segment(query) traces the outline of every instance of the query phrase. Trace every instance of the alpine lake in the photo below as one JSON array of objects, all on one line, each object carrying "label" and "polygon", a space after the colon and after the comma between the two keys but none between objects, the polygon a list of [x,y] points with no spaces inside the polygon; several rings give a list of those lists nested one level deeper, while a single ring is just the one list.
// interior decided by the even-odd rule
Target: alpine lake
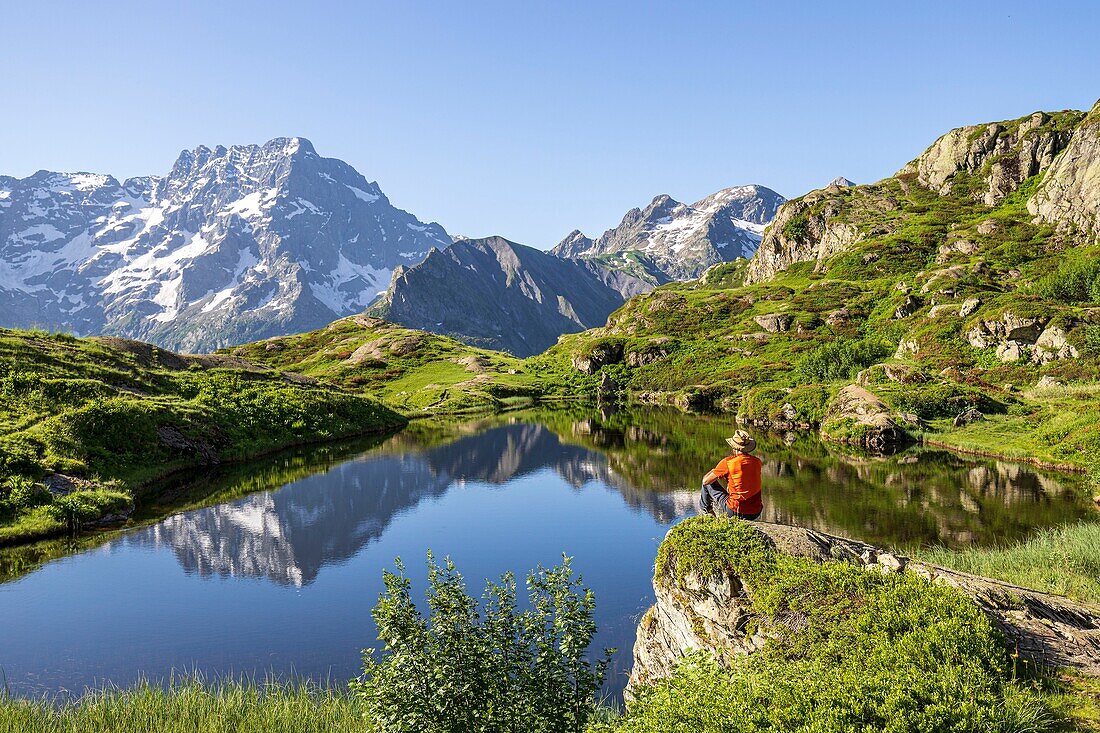
[{"label": "alpine lake", "polygon": [[[290,451],[258,461],[178,477],[141,497],[130,527],[0,551],[0,673],[10,694],[32,696],[79,693],[88,685],[129,685],[142,678],[162,682],[173,675],[306,677],[336,684],[358,675],[362,649],[379,646],[370,612],[382,589],[382,574],[400,556],[416,589],[426,587],[425,553],[452,558],[475,594],[488,579],[559,564],[564,553],[597,597],[595,649],[616,648],[605,694],[619,699],[628,676],[637,620],[652,602],[651,575],[657,547],[670,525],[697,512],[698,479],[724,455],[732,420],[663,411],[601,411],[593,410],[528,411],[464,420],[418,420],[397,434]],[[890,456],[874,456],[823,443],[811,434],[754,432],[764,463],[765,521],[793,523],[902,550],[924,545],[985,546],[1020,540],[1039,528],[1097,518],[1080,477],[916,446]]]}]

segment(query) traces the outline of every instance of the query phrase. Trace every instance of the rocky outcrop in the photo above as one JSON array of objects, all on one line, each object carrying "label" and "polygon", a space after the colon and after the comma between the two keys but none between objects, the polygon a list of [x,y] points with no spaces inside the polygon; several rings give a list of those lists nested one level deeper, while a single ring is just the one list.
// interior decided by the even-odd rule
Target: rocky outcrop
[{"label": "rocky outcrop", "polygon": [[874,451],[883,451],[909,440],[908,434],[895,420],[886,404],[869,390],[856,384],[850,384],[839,391],[829,406],[821,431],[822,437],[828,440],[855,445]]},{"label": "rocky outcrop", "polygon": [[1051,324],[1049,317],[1039,316],[1021,317],[1012,312],[1006,312],[998,318],[979,321],[966,332],[966,339],[974,348],[994,348],[999,359],[1006,362],[1028,360],[1041,364],[1063,359],[1075,358],[1079,356],[1077,349],[1069,343],[1066,331],[1060,326]]},{"label": "rocky outcrop", "polygon": [[798,262],[815,261],[820,265],[828,258],[845,250],[862,237],[854,225],[834,220],[844,203],[840,187],[830,187],[809,193],[801,198],[786,203],[780,207],[773,221],[765,232],[764,237],[746,271],[746,283],[750,284],[766,280]]},{"label": "rocky outcrop", "polygon": [[1062,230],[1074,232],[1085,241],[1100,242],[1100,101],[1098,101],[1081,125],[1076,129],[1065,150],[1051,165],[1039,188],[1028,202],[1029,211],[1039,220],[1056,225]]},{"label": "rocky outcrop", "polygon": [[[986,612],[1018,654],[1040,665],[1073,668],[1085,674],[1100,675],[1100,606],[1074,603],[1064,598],[915,561],[867,544],[798,527],[758,522],[752,526],[764,535],[765,541],[779,552],[816,561],[845,561],[879,573],[914,573],[931,582],[955,587]],[[754,587],[730,568],[707,576],[688,570],[679,581],[671,571],[654,577],[655,603],[643,616],[638,628],[628,694],[642,685],[668,677],[678,662],[689,652],[704,650],[727,662],[740,655],[750,654],[762,648],[772,634],[782,631],[772,624],[760,623],[753,610]],[[799,623],[795,617],[777,623]]]},{"label": "rocky outcrop", "polygon": [[772,333],[783,332],[788,331],[793,319],[789,314],[779,313],[754,316],[753,320],[766,331]]},{"label": "rocky outcrop", "polygon": [[1038,112],[1017,120],[957,128],[940,137],[920,156],[898,174],[915,174],[918,183],[943,195],[950,194],[963,177],[978,176],[979,184],[970,186],[972,195],[989,206],[994,206],[1019,187],[1024,180],[1047,169],[1070,142],[1071,126],[1065,123],[1075,121],[1073,112],[1052,114]]}]

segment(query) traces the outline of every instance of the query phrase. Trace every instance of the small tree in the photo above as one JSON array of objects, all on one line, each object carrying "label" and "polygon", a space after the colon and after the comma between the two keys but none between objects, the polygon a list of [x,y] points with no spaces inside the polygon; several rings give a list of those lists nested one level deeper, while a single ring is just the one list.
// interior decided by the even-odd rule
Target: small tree
[{"label": "small tree", "polygon": [[527,577],[528,608],[520,610],[517,603],[517,583],[510,572],[499,583],[487,582],[482,606],[467,593],[462,577],[448,558],[441,566],[428,553],[428,618],[423,617],[412,600],[410,582],[399,559],[396,573],[384,572],[385,592],[372,612],[384,647],[379,655],[373,648],[364,652],[364,676],[351,684],[365,703],[366,715],[379,730],[388,733],[574,733],[583,730],[597,705],[597,696],[610,659],[610,649],[595,663],[585,657],[594,635],[594,594],[573,577],[569,557],[558,568],[540,568]]}]

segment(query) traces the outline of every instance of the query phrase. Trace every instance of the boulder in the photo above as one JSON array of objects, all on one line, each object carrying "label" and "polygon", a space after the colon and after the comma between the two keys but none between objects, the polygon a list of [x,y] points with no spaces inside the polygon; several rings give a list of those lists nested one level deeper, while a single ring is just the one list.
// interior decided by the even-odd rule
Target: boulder
[{"label": "boulder", "polygon": [[826,318],[826,323],[830,326],[843,326],[848,325],[851,319],[850,313],[847,308],[842,307],[842,308],[832,311]]},{"label": "boulder", "polygon": [[922,305],[921,301],[912,295],[907,295],[902,304],[895,309],[894,316],[895,319],[903,319],[909,317],[918,310]]},{"label": "boulder", "polygon": [[996,349],[996,355],[998,359],[1004,362],[1013,362],[1018,361],[1026,356],[1029,350],[1028,346],[1018,341],[1006,341],[999,344]]},{"label": "boulder", "polygon": [[919,350],[919,346],[915,340],[909,339],[902,339],[899,343],[894,355],[894,359],[903,359],[910,355],[915,355]]},{"label": "boulder", "polygon": [[1039,379],[1035,386],[1038,389],[1047,389],[1064,387],[1064,384],[1060,381],[1049,375],[1045,375]]},{"label": "boulder", "polygon": [[775,314],[758,315],[752,319],[762,328],[770,333],[783,332],[788,331],[793,320],[791,315],[783,313],[773,313]]},{"label": "boulder", "polygon": [[595,374],[601,368],[606,365],[620,363],[623,359],[623,347],[621,343],[614,342],[596,343],[587,353],[573,355],[571,361],[573,368],[587,375]]},{"label": "boulder", "polygon": [[1038,337],[1035,342],[1035,347],[1031,355],[1032,360],[1037,363],[1044,364],[1057,360],[1079,357],[1077,349],[1068,342],[1066,333],[1061,327],[1051,325],[1047,327]]},{"label": "boulder", "polygon": [[961,427],[976,422],[984,420],[985,416],[981,411],[976,408],[971,407],[959,413],[953,420],[954,427]]},{"label": "boulder", "polygon": [[997,222],[991,219],[987,219],[979,223],[976,228],[977,232],[982,235],[990,235],[998,231],[999,226]]},{"label": "boulder", "polygon": [[947,261],[956,254],[967,256],[975,254],[980,250],[979,246],[973,242],[967,239],[957,239],[946,242],[939,247],[937,253],[936,262],[941,264]]},{"label": "boulder", "polygon": [[[869,390],[857,384],[850,384],[840,390],[828,407],[821,436],[830,440],[858,445],[870,450],[882,451],[910,440],[907,433],[895,422],[887,405]],[[838,428],[847,425],[854,425],[858,430],[844,432],[852,433],[851,438],[839,433]]]},{"label": "boulder", "polygon": [[959,316],[963,318],[967,318],[978,310],[981,305],[981,300],[976,297],[972,297],[965,300],[959,310]]}]

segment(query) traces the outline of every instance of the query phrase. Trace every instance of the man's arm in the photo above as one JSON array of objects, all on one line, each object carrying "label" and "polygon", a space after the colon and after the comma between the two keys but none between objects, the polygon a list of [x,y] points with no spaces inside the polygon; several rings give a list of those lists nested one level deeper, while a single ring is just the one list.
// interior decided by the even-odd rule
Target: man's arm
[{"label": "man's arm", "polygon": [[728,476],[729,471],[726,463],[726,459],[723,459],[711,470],[703,477],[702,484],[705,485],[713,483],[719,479]]},{"label": "man's arm", "polygon": [[703,485],[710,484],[718,480],[719,476],[712,469],[704,476],[702,480]]}]

